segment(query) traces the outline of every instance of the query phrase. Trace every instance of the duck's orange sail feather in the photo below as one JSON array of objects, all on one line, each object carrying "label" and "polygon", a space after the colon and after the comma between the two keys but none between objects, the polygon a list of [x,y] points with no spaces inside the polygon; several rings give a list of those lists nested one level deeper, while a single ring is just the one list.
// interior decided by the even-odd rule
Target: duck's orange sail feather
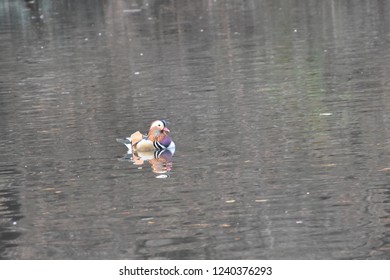
[{"label": "duck's orange sail feather", "polygon": [[138,131],[134,133],[130,136],[131,142],[131,143],[133,146],[137,143],[143,139],[143,137],[142,133],[141,133]]}]

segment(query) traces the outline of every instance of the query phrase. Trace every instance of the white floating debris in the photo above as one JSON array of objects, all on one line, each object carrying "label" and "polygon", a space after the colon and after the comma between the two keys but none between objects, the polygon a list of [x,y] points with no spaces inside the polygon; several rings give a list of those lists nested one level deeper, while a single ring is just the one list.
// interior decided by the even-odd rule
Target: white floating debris
[{"label": "white floating debris", "polygon": [[13,225],[16,225],[18,223],[15,221],[14,220]]},{"label": "white floating debris", "polygon": [[234,200],[229,200],[225,201],[225,203],[234,203],[236,201]]},{"label": "white floating debris", "polygon": [[83,39],[86,41],[88,41],[88,38]]},{"label": "white floating debris", "polygon": [[296,221],[296,224],[302,224],[304,222],[302,221]]},{"label": "white floating debris", "polygon": [[102,34],[103,33],[98,33],[98,36],[101,36]]},{"label": "white floating debris", "polygon": [[40,15],[40,19],[44,19],[44,15],[42,15],[44,14]]},{"label": "white floating debris", "polygon": [[305,193],[308,195],[311,193],[309,192]]},{"label": "white floating debris", "polygon": [[259,200],[255,200],[255,202],[266,202],[269,200],[265,199],[257,199]]},{"label": "white floating debris", "polygon": [[294,33],[298,32],[297,31],[297,29],[294,29]]},{"label": "white floating debris", "polygon": [[169,178],[168,177],[168,175],[166,174],[163,174],[156,176],[156,178],[161,179]]},{"label": "white floating debris", "polygon": [[204,29],[200,29],[200,32],[204,32]]},{"label": "white floating debris", "polygon": [[333,114],[329,112],[325,113],[321,113],[318,115],[323,116],[332,116]]},{"label": "white floating debris", "polygon": [[219,225],[219,227],[223,228],[227,228],[231,227],[231,225],[226,223],[224,224]]},{"label": "white floating debris", "polygon": [[134,75],[139,75],[141,73],[139,72],[134,72]]},{"label": "white floating debris", "polygon": [[140,53],[140,56],[143,56],[143,53]]},{"label": "white floating debris", "polygon": [[154,219],[154,217],[149,217],[145,218],[140,219],[143,221],[155,220]]},{"label": "white floating debris", "polygon": [[141,9],[126,9],[122,11],[125,13],[138,13],[142,11]]}]

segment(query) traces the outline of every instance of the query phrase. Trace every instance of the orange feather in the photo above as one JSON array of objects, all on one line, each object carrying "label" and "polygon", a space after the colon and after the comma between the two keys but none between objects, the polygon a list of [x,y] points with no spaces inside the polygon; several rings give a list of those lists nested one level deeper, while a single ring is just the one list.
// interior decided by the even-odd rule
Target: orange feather
[{"label": "orange feather", "polygon": [[143,139],[143,135],[138,131],[134,133],[130,136],[131,142],[131,143],[133,146],[137,143]]},{"label": "orange feather", "polygon": [[152,141],[156,141],[157,140],[158,142],[158,138],[161,136],[162,132],[161,134],[161,129],[157,127],[151,127],[148,132],[147,137],[148,140]]}]

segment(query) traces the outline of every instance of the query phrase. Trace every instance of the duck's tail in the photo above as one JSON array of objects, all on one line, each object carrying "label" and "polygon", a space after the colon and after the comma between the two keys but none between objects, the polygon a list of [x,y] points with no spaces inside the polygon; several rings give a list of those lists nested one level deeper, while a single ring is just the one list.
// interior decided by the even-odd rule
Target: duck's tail
[{"label": "duck's tail", "polygon": [[116,141],[125,145],[127,145],[131,144],[131,142],[130,138],[117,138]]}]

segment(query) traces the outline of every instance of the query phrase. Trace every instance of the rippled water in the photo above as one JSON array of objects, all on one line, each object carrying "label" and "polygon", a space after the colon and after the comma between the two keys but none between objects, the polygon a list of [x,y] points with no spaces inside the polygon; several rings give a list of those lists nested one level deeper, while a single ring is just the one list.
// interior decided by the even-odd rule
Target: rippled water
[{"label": "rippled water", "polygon": [[[0,0],[0,258],[7,259],[376,259],[390,259],[390,70],[390,4],[385,1],[203,1],[150,0],[146,1],[97,1],[43,0],[28,4],[24,1]],[[145,133],[152,120],[167,119],[177,149],[170,162],[168,177],[151,171],[155,167],[146,160],[142,165],[133,162],[125,147],[116,142],[116,138],[125,137],[138,129]]]}]

